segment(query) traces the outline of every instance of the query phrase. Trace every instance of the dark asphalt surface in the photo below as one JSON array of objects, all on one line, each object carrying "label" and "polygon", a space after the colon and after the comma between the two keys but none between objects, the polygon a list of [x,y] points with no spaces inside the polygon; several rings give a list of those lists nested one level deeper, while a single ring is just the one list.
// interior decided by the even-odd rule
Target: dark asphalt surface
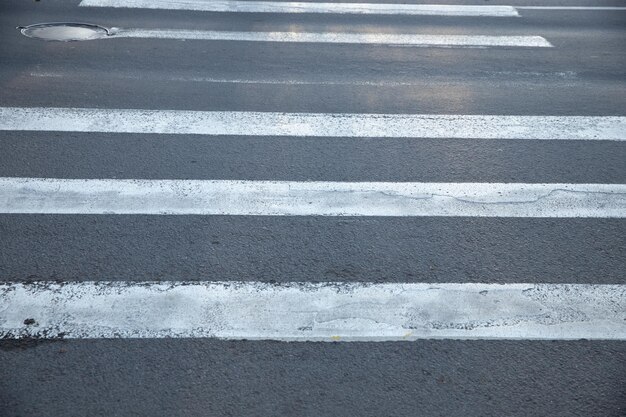
[{"label": "dark asphalt surface", "polygon": [[292,343],[169,339],[165,340],[94,340],[45,343],[30,347],[4,343],[0,360],[19,375],[1,375],[0,386],[5,416],[309,416],[530,416],[622,416],[625,397],[623,382],[626,371],[626,352],[622,342],[599,342],[475,341],[436,341],[373,343]]},{"label": "dark asphalt surface", "polygon": [[[626,115],[626,11],[522,11],[519,18],[462,17],[241,14],[147,10],[78,8],[78,0],[0,1],[0,106],[33,106],[257,111],[556,115]],[[0,416],[238,416],[253,415],[322,416],[626,416],[626,343],[595,341],[430,341],[379,343],[288,343],[190,340],[128,340],[0,341]],[[305,217],[0,215],[0,280],[204,280],[297,281],[626,283],[626,221],[618,219],[340,218]],[[0,132],[0,176],[17,177],[378,181],[626,183],[626,146],[616,141],[562,141],[223,137],[40,132]],[[311,31],[544,36],[555,48],[450,49],[378,46],[118,39],[73,43],[41,42],[23,37],[14,26],[51,21],[83,21],[119,27],[260,31]],[[622,1],[549,1],[515,0],[510,5],[626,6]],[[442,4],[492,4],[479,1],[437,1]],[[247,83],[208,82],[229,79]]]},{"label": "dark asphalt surface", "polygon": [[471,282],[624,283],[626,237],[623,219],[585,219],[395,218],[201,216],[84,215],[78,216],[52,215],[1,215],[0,232],[5,237],[0,244],[0,257],[3,278],[9,280],[197,280],[272,281]]}]

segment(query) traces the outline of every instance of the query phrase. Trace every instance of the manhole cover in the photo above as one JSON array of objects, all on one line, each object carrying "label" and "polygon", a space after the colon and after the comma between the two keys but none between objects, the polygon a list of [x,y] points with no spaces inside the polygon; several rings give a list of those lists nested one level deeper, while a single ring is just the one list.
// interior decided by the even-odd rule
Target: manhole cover
[{"label": "manhole cover", "polygon": [[98,39],[108,36],[109,32],[107,28],[98,25],[82,23],[43,23],[31,25],[24,27],[18,27],[22,34],[28,37],[50,41],[78,41]]}]

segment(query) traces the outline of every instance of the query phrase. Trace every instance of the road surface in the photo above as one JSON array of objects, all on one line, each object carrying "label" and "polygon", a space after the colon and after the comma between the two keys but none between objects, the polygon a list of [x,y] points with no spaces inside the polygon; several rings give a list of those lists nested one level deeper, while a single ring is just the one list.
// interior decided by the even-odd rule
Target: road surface
[{"label": "road surface", "polygon": [[[0,415],[6,416],[331,416],[622,416],[626,411],[626,7],[624,1],[558,0],[465,1],[348,3],[179,0],[3,0],[0,6],[0,340]],[[110,30],[102,39],[56,43],[26,37],[15,27],[48,22],[87,22]]]}]

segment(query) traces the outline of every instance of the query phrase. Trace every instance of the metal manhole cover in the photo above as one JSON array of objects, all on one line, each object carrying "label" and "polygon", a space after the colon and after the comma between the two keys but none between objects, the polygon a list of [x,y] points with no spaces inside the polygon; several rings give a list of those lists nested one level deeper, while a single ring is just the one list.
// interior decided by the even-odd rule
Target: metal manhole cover
[{"label": "metal manhole cover", "polygon": [[110,31],[106,28],[95,24],[77,23],[68,23],[57,22],[53,23],[47,23],[35,24],[23,27],[18,27],[22,34],[28,37],[50,41],[78,41],[98,39],[108,36]]}]

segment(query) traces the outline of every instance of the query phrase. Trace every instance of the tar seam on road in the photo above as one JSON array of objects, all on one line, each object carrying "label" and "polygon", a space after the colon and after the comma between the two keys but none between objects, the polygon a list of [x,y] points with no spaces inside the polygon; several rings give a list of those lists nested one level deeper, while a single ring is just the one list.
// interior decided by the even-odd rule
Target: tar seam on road
[{"label": "tar seam on road", "polygon": [[414,138],[470,139],[591,140],[626,141],[626,116],[534,116],[498,115],[391,114],[305,113],[163,110],[31,107],[0,107],[0,130],[35,131],[96,132],[260,136],[323,137]]},{"label": "tar seam on road", "polygon": [[258,282],[120,282],[16,283],[0,283],[0,338],[174,338],[204,337],[228,339],[302,341],[395,341],[426,339],[540,339],[557,340],[588,339],[626,340],[626,285],[560,284],[474,284],[440,283],[435,284],[291,283],[278,285]]},{"label": "tar seam on road", "polygon": [[7,177],[0,179],[0,213],[75,214],[214,215],[303,216],[404,216],[520,217],[589,218],[626,218],[626,184],[552,184],[496,183],[337,182],[197,180],[79,179],[23,178]]}]

